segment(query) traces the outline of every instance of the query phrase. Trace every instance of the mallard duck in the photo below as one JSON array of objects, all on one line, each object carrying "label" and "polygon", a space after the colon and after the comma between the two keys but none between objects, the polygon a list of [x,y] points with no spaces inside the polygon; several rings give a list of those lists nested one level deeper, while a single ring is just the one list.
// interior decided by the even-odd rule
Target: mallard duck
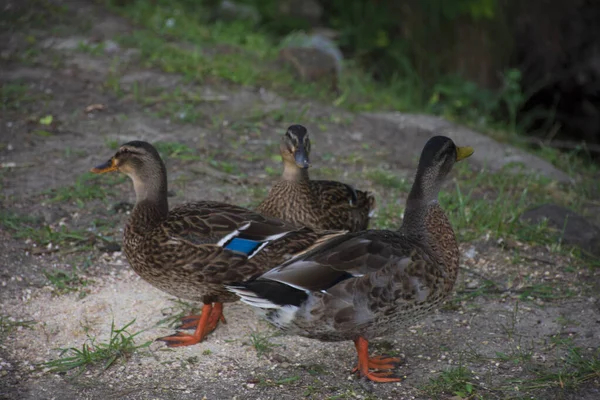
[{"label": "mallard duck", "polygon": [[239,300],[236,296],[225,289],[222,284],[250,279],[281,263],[294,254],[339,233],[331,232],[316,233],[307,228],[301,228],[274,218],[264,217],[253,211],[232,205],[210,201],[203,201],[184,204],[169,211],[167,197],[167,173],[164,163],[156,150],[151,144],[141,141],[132,141],[121,146],[113,157],[105,163],[92,169],[94,173],[119,171],[129,176],[133,182],[136,195],[136,203],[124,231],[124,252],[133,269],[145,280],[157,288],[177,297],[203,302],[202,316],[189,316],[182,319],[182,329],[195,329],[194,335],[180,333],[157,339],[172,347],[190,345],[201,342],[206,335],[215,329],[219,321],[225,322],[223,315],[223,303]]},{"label": "mallard duck", "polygon": [[233,292],[239,295],[244,302],[256,308],[266,319],[285,332],[325,341],[353,340],[358,354],[358,365],[354,371],[374,382],[392,382],[401,380],[393,371],[401,360],[393,357],[369,357],[368,340],[394,333],[430,312],[452,291],[459,268],[459,251],[453,228],[437,200],[441,185],[455,163],[473,154],[471,147],[457,147],[451,139],[438,135],[429,140],[422,151],[415,180],[407,200],[403,223],[399,231],[373,230],[345,234],[331,239],[315,248],[285,262],[254,280],[227,287]]},{"label": "mallard duck", "polygon": [[368,228],[369,219],[375,207],[375,198],[368,192],[357,190],[351,186],[340,182],[323,180],[309,180],[308,169],[310,165],[309,158],[311,145],[307,129],[301,125],[291,125],[281,139],[280,150],[284,168],[281,180],[272,187],[267,197],[256,209],[262,215],[276,217],[295,224],[315,229],[360,231]]}]

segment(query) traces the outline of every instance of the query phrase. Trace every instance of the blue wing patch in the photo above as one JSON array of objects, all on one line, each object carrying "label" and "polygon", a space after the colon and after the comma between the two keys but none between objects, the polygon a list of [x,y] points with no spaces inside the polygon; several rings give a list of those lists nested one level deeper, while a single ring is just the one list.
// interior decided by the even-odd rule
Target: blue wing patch
[{"label": "blue wing patch", "polygon": [[248,256],[255,252],[258,248],[263,242],[245,239],[239,238],[240,237],[235,237],[224,246],[225,249],[242,253]]}]

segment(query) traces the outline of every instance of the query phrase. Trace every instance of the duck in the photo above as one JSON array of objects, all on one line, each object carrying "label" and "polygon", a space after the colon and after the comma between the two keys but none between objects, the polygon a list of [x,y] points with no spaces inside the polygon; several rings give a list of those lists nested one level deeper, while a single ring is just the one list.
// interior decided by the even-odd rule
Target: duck
[{"label": "duck", "polygon": [[286,333],[324,341],[354,341],[359,363],[353,371],[373,382],[396,382],[402,380],[396,371],[402,360],[396,357],[369,356],[368,344],[370,340],[395,334],[430,313],[452,292],[459,268],[459,249],[455,234],[448,218],[438,201],[438,194],[445,179],[455,163],[470,156],[475,151],[470,147],[459,147],[448,137],[436,136],[429,139],[422,150],[415,178],[407,199],[402,226],[396,231],[372,229],[360,232],[350,232],[330,239],[314,248],[295,257],[272,269],[255,279],[226,287],[240,297],[243,302],[253,307],[268,321]]},{"label": "duck", "polygon": [[167,171],[164,163],[154,146],[144,141],[131,141],[120,146],[116,152],[108,161],[90,170],[98,174],[116,171],[126,174],[132,180],[136,198],[136,202],[124,229],[123,249],[127,259],[133,270],[143,279],[158,289],[177,297],[203,303],[201,315],[192,315],[181,318],[182,324],[178,329],[194,329],[193,335],[179,331],[174,335],[158,338],[170,347],[186,346],[198,343],[217,327],[219,322],[226,323],[223,313],[223,303],[237,301],[238,297],[224,288],[224,284],[253,278],[280,264],[295,254],[306,250],[328,237],[340,234],[339,232],[318,232],[273,218],[263,216],[252,210],[225,203],[210,201],[189,202],[169,210],[167,195]]},{"label": "duck", "polygon": [[267,197],[256,207],[256,211],[264,215],[278,218],[299,225],[319,230],[347,230],[351,232],[364,230],[368,228],[369,221],[374,212],[376,204],[374,196],[366,191],[357,190],[348,184],[329,180],[310,180],[308,170],[311,164],[309,159],[311,144],[308,131],[304,126],[296,124],[288,127],[280,142],[280,151],[283,164],[283,171],[281,180],[272,187]]}]

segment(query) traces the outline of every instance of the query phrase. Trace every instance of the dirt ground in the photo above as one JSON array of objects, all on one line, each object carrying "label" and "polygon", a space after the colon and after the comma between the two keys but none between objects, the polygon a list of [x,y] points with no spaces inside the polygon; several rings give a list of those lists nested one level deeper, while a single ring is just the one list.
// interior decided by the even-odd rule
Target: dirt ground
[{"label": "dirt ground", "polygon": [[[336,178],[376,192],[381,207],[404,200],[392,189],[381,187],[361,178],[364,171],[385,168],[402,177],[411,177],[419,149],[405,149],[407,157],[385,144],[402,134],[388,123],[304,100],[291,100],[261,89],[219,84],[191,85],[178,76],[144,68],[136,50],[107,45],[101,55],[83,51],[81,42],[107,41],[134,28],[94,2],[60,2],[67,9],[64,19],[25,25],[4,23],[0,39],[0,83],[3,87],[3,107],[0,114],[1,209],[56,232],[66,229],[84,237],[73,241],[52,235],[43,246],[4,223],[0,225],[0,314],[2,318],[0,346],[0,398],[43,399],[239,399],[358,398],[381,399],[480,398],[600,399],[600,376],[588,377],[578,387],[561,389],[560,378],[544,380],[537,379],[569,367],[573,348],[598,363],[600,336],[600,276],[596,270],[572,267],[573,259],[544,247],[482,239],[461,245],[463,258],[456,299],[411,329],[373,343],[372,351],[403,354],[407,360],[399,369],[407,378],[398,384],[373,384],[359,380],[349,372],[356,361],[353,343],[322,343],[301,338],[281,336],[240,302],[225,306],[226,320],[203,344],[170,350],[158,341],[107,368],[93,367],[75,379],[72,373],[52,373],[42,363],[59,358],[61,348],[80,348],[91,337],[99,343],[108,340],[112,321],[117,328],[135,320],[128,328],[138,344],[172,333],[174,329],[162,320],[188,308],[141,280],[129,267],[118,247],[127,213],[114,211],[134,201],[132,184],[124,179],[103,178],[80,183],[91,167],[111,157],[115,145],[134,139],[170,143],[166,148],[172,206],[193,199],[209,199],[254,206],[277,176],[279,165],[276,150],[280,134],[302,109],[313,140],[313,177]],[[194,123],[181,123],[175,114],[161,115],[152,102],[140,104],[133,92],[140,89],[170,92],[177,90],[196,94],[205,99],[193,111],[201,117]],[[548,298],[526,290],[541,283],[563,289],[569,296]],[[69,291],[50,279],[58,271],[70,272],[77,269],[77,284],[68,283]],[[440,388],[447,373],[464,367],[469,378],[446,381],[459,385]],[[268,347],[262,355],[255,338],[268,338]],[[3,7],[28,7],[27,2],[4,2]],[[119,93],[109,88],[117,80]],[[515,248],[521,257],[514,262]]]}]

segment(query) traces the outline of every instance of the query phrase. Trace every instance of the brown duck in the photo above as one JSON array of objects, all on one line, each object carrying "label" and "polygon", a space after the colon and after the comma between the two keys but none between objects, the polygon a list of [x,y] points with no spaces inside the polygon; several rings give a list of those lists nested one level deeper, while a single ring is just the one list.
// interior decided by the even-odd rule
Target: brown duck
[{"label": "brown duck", "polygon": [[377,382],[391,382],[400,380],[393,370],[401,360],[391,357],[368,357],[368,341],[378,337],[393,334],[429,313],[452,291],[459,268],[459,251],[455,235],[449,221],[437,200],[442,182],[456,162],[470,156],[474,151],[469,147],[456,147],[451,138],[436,136],[429,140],[422,151],[415,180],[407,200],[403,223],[399,231],[371,230],[338,236],[298,256],[267,272],[257,279],[227,287],[242,297],[242,301],[258,309],[272,323],[286,332],[324,341],[336,341],[353,340],[358,354],[358,365],[355,369],[360,375]]},{"label": "brown duck", "polygon": [[360,231],[368,228],[369,220],[375,206],[375,198],[368,192],[357,190],[351,186],[340,182],[324,180],[310,180],[308,170],[310,165],[309,158],[311,145],[307,129],[301,125],[291,125],[281,139],[280,150],[283,162],[283,170],[282,179],[272,187],[266,199],[257,207],[257,211],[263,215],[279,218],[297,225],[326,230],[336,229],[352,231]]},{"label": "brown duck", "polygon": [[254,278],[300,252],[305,251],[321,241],[341,233],[327,232],[317,233],[307,228],[301,228],[274,218],[265,217],[253,211],[229,204],[207,201],[188,203],[169,210],[167,198],[167,173],[164,163],[156,150],[151,144],[141,141],[132,141],[121,146],[109,161],[92,169],[96,173],[119,171],[129,176],[133,182],[136,195],[136,203],[124,231],[124,252],[133,269],[146,281],[169,294],[189,300],[200,301],[204,304],[201,316],[189,316],[182,319],[181,329],[195,329],[192,335],[180,333],[159,339],[171,346],[191,345],[202,341],[206,335],[215,329],[219,321],[225,322],[223,315],[223,303],[235,301],[239,299],[222,285]]}]

